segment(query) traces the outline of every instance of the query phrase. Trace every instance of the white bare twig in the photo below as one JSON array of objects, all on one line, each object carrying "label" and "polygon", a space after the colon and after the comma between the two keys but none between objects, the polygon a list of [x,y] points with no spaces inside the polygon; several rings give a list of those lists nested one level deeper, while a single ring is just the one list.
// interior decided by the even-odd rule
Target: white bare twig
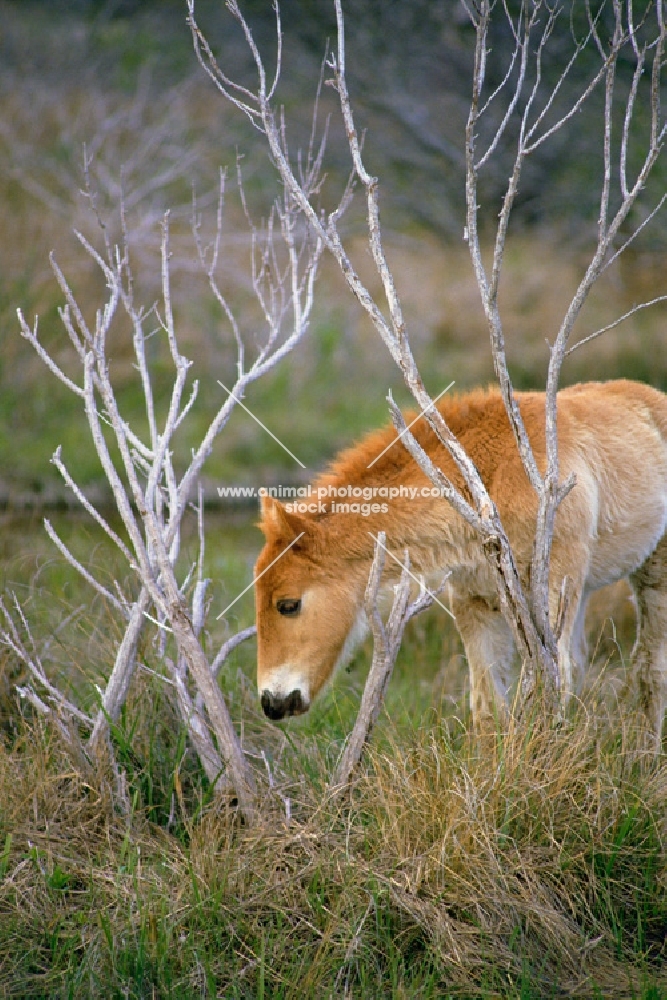
[{"label": "white bare twig", "polygon": [[620,325],[628,319],[642,310],[663,302],[667,301],[667,294],[656,297],[648,301],[637,304],[613,321],[581,339],[568,348],[565,352],[565,356],[569,355],[579,348],[602,335]]},{"label": "white bare twig", "polygon": [[427,592],[423,583],[416,599],[410,603],[410,589],[411,579],[409,554],[405,549],[403,568],[399,582],[394,588],[394,597],[391,611],[385,625],[382,620],[378,608],[378,598],[385,561],[386,533],[380,532],[376,541],[374,557],[365,593],[364,608],[374,639],[372,662],[365,686],[360,707],[352,732],[347,740],[332,782],[332,790],[337,794],[348,785],[355,767],[359,764],[364,748],[377,721],[400,647],[404,630],[408,622],[416,615],[429,608],[442,589],[442,584],[435,594]]},{"label": "white bare twig", "polygon": [[217,677],[228,657],[237,646],[256,635],[256,626],[252,625],[242,630],[238,633],[228,639],[221,647],[214,659],[211,665],[212,674]]},{"label": "white bare twig", "polygon": [[[66,468],[58,448],[53,461],[76,498],[116,544],[139,579],[140,592],[131,608],[101,584],[75,559],[50,526],[46,529],[67,559],[108,602],[127,617],[126,630],[91,733],[90,746],[94,750],[123,705],[134,670],[140,633],[149,619],[158,623],[161,652],[166,653],[168,641],[177,642],[176,665],[169,668],[182,716],[209,778],[216,783],[225,767],[247,817],[253,815],[253,781],[215,677],[237,640],[229,640],[210,666],[198,638],[205,620],[207,582],[203,576],[203,497],[200,489],[198,515],[200,550],[190,612],[184,596],[192,575],[179,584],[174,570],[180,550],[180,525],[213,443],[250,384],[270,370],[298,344],[308,328],[313,308],[315,279],[324,244],[311,227],[301,205],[288,190],[276,203],[266,226],[261,232],[253,224],[253,281],[265,328],[255,336],[256,355],[249,359],[244,337],[218,282],[217,267],[221,252],[224,179],[222,175],[212,251],[206,248],[195,204],[194,230],[196,247],[212,292],[231,328],[237,350],[237,377],[180,476],[173,464],[173,439],[197,400],[197,384],[186,394],[190,363],[179,351],[171,294],[168,214],[162,220],[160,306],[146,312],[135,303],[124,207],[121,203],[122,247],[113,246],[101,217],[103,252],[98,251],[87,238],[77,233],[80,244],[102,273],[108,294],[92,325],[86,320],[73,289],[53,258],[52,266],[66,303],[60,315],[81,367],[83,386],[77,384],[56,364],[37,338],[37,325],[30,329],[20,313],[21,330],[50,370],[82,400],[94,444],[129,541],[125,543],[89,501]],[[139,383],[143,395],[148,426],[147,440],[143,440],[122,415],[110,376],[106,345],[115,323],[122,318],[130,324]],[[158,419],[152,373],[146,350],[147,338],[159,335],[164,337],[174,371],[167,412],[162,423]],[[319,189],[324,139],[317,146],[315,117],[305,166],[309,191]],[[240,105],[249,106],[250,92],[223,78],[219,81]],[[273,96],[280,71],[281,28],[278,17],[278,64],[276,76],[266,93]],[[188,672],[198,689],[194,700],[188,687]],[[150,315],[158,318],[157,330],[145,328]],[[96,211],[96,194],[89,189],[89,200]],[[265,75],[260,67],[260,87],[266,87]],[[251,216],[241,190],[246,215]]]},{"label": "white bare twig", "polygon": [[97,522],[111,539],[118,547],[131,566],[133,559],[125,544],[88,499],[72,478],[62,460],[61,449],[59,445],[51,460],[52,464],[57,468],[65,482],[72,491],[81,505]]},{"label": "white bare twig", "polygon": [[66,375],[51,357],[41,344],[38,338],[38,323],[36,318],[32,330],[27,323],[20,308],[17,312],[22,335],[31,345],[46,365],[58,379],[64,383],[70,391],[79,396],[83,397],[84,391]]},{"label": "white bare twig", "polygon": [[92,719],[68,700],[48,678],[45,671],[26,618],[16,595],[13,594],[14,611],[18,616],[28,641],[28,647],[22,638],[12,617],[1,598],[0,599],[0,609],[5,620],[5,628],[0,629],[0,642],[12,650],[15,654],[26,666],[34,681],[43,692],[48,700],[63,717],[73,719],[90,729],[93,724]]},{"label": "white bare twig", "polygon": [[97,580],[93,576],[76,558],[59,536],[48,519],[43,519],[46,532],[64,557],[85,580],[94,589],[107,601],[124,615],[124,617],[128,617],[128,607],[127,602],[123,603]]}]

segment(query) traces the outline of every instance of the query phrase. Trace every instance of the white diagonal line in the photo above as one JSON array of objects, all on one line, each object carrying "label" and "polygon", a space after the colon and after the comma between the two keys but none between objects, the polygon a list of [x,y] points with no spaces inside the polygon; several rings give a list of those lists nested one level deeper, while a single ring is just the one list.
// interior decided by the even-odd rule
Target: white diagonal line
[{"label": "white diagonal line", "polygon": [[248,586],[218,615],[216,621],[223,617],[230,608],[264,575],[305,533],[303,530],[299,535],[294,538],[290,543],[258,576],[254,578]]},{"label": "white diagonal line", "polygon": [[258,419],[246,405],[229,389],[222,382],[218,380],[218,384],[229,393],[229,394],[252,418],[261,427],[305,470],[306,467],[284,444],[278,437],[270,431],[262,421]]},{"label": "white diagonal line", "polygon": [[403,570],[407,572],[410,577],[431,596],[434,601],[455,621],[455,615],[445,606],[437,598],[429,589],[425,587],[423,579],[417,577],[392,553],[386,547],[380,540],[369,531],[368,533],[374,540]]},{"label": "white diagonal line", "polygon": [[164,622],[161,622],[156,618],[148,613],[149,612],[144,611],[143,613],[144,617],[155,625],[159,628],[167,632],[173,633],[173,629],[165,624]]},{"label": "white diagonal line", "polygon": [[453,380],[439,395],[435,397],[429,405],[423,410],[397,435],[383,451],[379,453],[367,467],[367,469],[372,467],[412,426],[456,383]]}]

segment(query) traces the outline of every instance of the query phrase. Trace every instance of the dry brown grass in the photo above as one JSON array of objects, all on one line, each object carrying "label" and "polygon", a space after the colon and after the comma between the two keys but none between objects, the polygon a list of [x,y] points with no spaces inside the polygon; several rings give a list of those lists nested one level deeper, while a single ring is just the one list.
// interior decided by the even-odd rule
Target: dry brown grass
[{"label": "dry brown grass", "polygon": [[[471,745],[459,758],[432,737],[418,750],[377,759],[374,787],[365,787],[365,799],[374,799],[387,854],[401,859],[391,883],[395,898],[428,932],[452,975],[461,974],[461,986],[471,978],[481,982],[490,962],[516,982],[527,960],[542,980],[544,989],[557,982],[562,993],[581,996],[591,989],[590,975],[605,995],[625,978],[626,966],[605,929],[599,906],[609,889],[596,871],[595,856],[606,857],[627,817],[630,799],[659,803],[665,791],[665,774],[647,776],[646,764],[630,748],[629,733],[621,732],[613,760],[604,746],[602,727],[592,717],[561,733],[539,723],[530,731],[516,731],[498,740],[495,753],[479,755]],[[642,848],[652,839],[643,832],[618,843],[618,866],[637,864],[640,872]],[[664,827],[656,815],[658,841]],[[629,767],[633,780],[621,775]]]},{"label": "dry brown grass", "polygon": [[[667,915],[664,839],[667,829],[667,766],[643,754],[629,717],[609,716],[589,701],[568,724],[557,729],[540,719],[499,736],[482,750],[469,734],[453,725],[420,730],[409,740],[394,731],[369,755],[345,803],[327,797],[326,739],[300,742],[274,771],[278,795],[266,786],[262,824],[252,830],[241,827],[225,807],[209,806],[197,819],[197,797],[176,786],[180,835],[146,821],[141,795],[135,788],[132,816],[124,818],[115,811],[110,774],[84,775],[64,746],[38,724],[25,725],[13,745],[0,747],[0,851],[0,987],[7,996],[59,995],[194,996],[285,996],[654,997],[667,987],[662,964]],[[285,818],[284,795],[291,796],[291,820]],[[157,782],[161,762],[149,763]]]}]

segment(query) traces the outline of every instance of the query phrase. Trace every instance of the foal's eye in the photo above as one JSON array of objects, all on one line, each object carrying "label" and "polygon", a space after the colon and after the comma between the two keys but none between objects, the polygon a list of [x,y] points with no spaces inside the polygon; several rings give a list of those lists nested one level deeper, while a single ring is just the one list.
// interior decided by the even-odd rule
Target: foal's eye
[{"label": "foal's eye", "polygon": [[300,612],[301,608],[301,599],[282,599],[277,602],[277,610],[281,615],[291,617],[297,616]]}]

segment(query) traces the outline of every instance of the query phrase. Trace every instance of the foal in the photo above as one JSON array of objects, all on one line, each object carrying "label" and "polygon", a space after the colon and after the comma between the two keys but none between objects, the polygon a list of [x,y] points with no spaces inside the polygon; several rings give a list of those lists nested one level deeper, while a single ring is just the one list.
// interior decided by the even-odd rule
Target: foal
[{"label": "foal", "polygon": [[[255,566],[258,643],[258,685],[264,712],[273,719],[304,712],[338,666],[346,661],[366,631],[363,598],[378,532],[385,531],[387,549],[399,557],[407,547],[414,572],[435,579],[448,571],[451,607],[465,648],[470,674],[471,706],[476,724],[505,706],[512,680],[513,639],[502,613],[479,537],[431,484],[396,437],[395,429],[389,427],[371,434],[339,456],[311,487],[308,499],[285,505],[264,496],[261,526],[267,540]],[[550,617],[555,621],[562,582],[567,577],[570,597],[559,643],[560,687],[566,699],[587,663],[583,618],[590,593],[627,576],[636,596],[638,627],[632,662],[648,723],[659,741],[667,697],[667,397],[653,388],[629,381],[579,384],[558,394],[559,461],[563,480],[573,472],[577,482],[557,511],[551,560]],[[505,525],[523,585],[527,585],[535,531],[537,500],[523,468],[499,392],[490,389],[443,400],[437,407],[477,467]],[[516,394],[539,468],[545,465],[544,394]],[[444,474],[465,494],[463,481],[451,458],[423,417],[411,429],[416,438]],[[390,558],[385,572],[389,580],[401,572]]]}]

